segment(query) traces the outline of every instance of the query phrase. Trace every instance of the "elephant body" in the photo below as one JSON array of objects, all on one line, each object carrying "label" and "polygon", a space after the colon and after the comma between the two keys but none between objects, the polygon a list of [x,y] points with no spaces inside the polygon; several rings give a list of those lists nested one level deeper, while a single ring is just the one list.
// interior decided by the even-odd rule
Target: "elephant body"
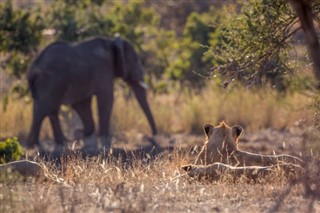
[{"label": "elephant body", "polygon": [[[56,42],[47,47],[34,62],[28,74],[29,85],[32,92],[33,98],[37,100],[46,99],[49,108],[57,108],[53,105],[60,104],[67,104],[71,105],[90,97],[102,90],[112,86],[114,77],[114,69],[113,56],[104,49],[101,44],[105,43],[105,48],[111,50],[112,48],[112,41],[110,40],[94,39],[74,46],[62,41]],[[41,95],[47,96],[49,92],[52,96],[48,101],[48,97],[41,97]],[[40,88],[46,92],[39,91]],[[56,99],[59,99],[58,103]]]},{"label": "elephant body", "polygon": [[66,42],[60,41],[51,44],[45,48],[35,60],[29,69],[28,76],[29,87],[31,91],[34,102],[33,109],[33,121],[29,136],[27,140],[27,145],[31,147],[35,144],[39,143],[38,138],[42,121],[44,117],[49,116],[51,122],[56,143],[61,144],[66,140],[64,137],[59,123],[58,114],[61,104],[65,104],[69,105],[79,114],[84,126],[83,134],[85,137],[94,134],[94,125],[91,107],[91,99],[93,95],[97,96],[99,119],[99,132],[101,136],[110,137],[109,126],[113,100],[113,82],[116,77],[120,77],[129,84],[135,93],[137,99],[148,119],[153,134],[156,134],[156,127],[148,104],[146,98],[146,92],[141,83],[143,80],[143,71],[139,62],[138,57],[132,45],[127,41],[120,38],[114,39],[109,39],[101,37],[88,40],[78,44],[73,45]]}]

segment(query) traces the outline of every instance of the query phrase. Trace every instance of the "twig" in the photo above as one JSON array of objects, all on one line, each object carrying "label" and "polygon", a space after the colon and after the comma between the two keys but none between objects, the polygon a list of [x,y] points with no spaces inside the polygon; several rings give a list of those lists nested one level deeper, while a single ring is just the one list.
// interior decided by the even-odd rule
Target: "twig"
[{"label": "twig", "polygon": [[180,174],[172,178],[170,178],[170,180],[171,182],[179,178],[183,177],[187,175],[187,173],[183,173],[185,174]]}]

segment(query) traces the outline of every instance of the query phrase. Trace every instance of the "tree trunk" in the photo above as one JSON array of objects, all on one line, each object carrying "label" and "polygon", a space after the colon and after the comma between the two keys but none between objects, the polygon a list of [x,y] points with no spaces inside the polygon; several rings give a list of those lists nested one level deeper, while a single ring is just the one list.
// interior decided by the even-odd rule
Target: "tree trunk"
[{"label": "tree trunk", "polygon": [[304,32],[305,38],[307,44],[308,54],[313,63],[313,68],[315,76],[318,82],[318,90],[320,87],[320,48],[319,43],[313,21],[312,6],[312,0],[290,0],[290,2],[294,9],[300,21],[302,28]]}]

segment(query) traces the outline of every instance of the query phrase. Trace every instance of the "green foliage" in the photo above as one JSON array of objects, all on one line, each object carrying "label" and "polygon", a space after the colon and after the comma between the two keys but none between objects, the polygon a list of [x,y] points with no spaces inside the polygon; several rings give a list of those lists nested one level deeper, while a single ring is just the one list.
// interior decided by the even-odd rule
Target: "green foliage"
[{"label": "green foliage", "polygon": [[141,43],[145,27],[148,27],[157,24],[159,21],[154,10],[145,8],[142,1],[130,1],[126,4],[119,2],[108,2],[109,7],[103,3],[105,1],[94,1],[94,4],[87,1],[75,1],[78,3],[73,3],[68,0],[58,0],[53,2],[48,11],[47,27],[55,30],[54,38],[70,41],[79,41],[89,37],[100,35],[101,36],[113,37],[117,33],[130,40],[138,47]]},{"label": "green foliage", "polygon": [[173,31],[155,28],[148,31],[148,38],[149,42],[143,46],[148,51],[149,61],[153,65],[149,65],[149,69],[153,70],[154,77],[161,80],[156,84],[162,88],[165,80],[167,85],[171,82],[175,82],[172,85],[188,86],[188,88],[202,88],[206,79],[202,77],[207,74],[212,65],[211,61],[212,57],[205,54],[208,48],[209,44],[218,42],[218,29],[212,25],[219,20],[219,15],[217,11],[212,9],[207,13],[193,13],[188,17],[182,37],[178,37],[175,31]]},{"label": "green foliage", "polygon": [[48,19],[46,25],[48,25],[46,26],[55,30],[55,36],[59,39],[70,41],[75,41],[79,39],[80,24],[78,23],[83,20],[77,20],[84,14],[81,14],[82,11],[78,9],[80,8],[82,4],[66,0],[64,1],[58,0],[60,1],[55,1],[51,6],[49,11],[48,12]]},{"label": "green foliage", "polygon": [[13,161],[20,160],[22,155],[23,155],[23,151],[21,146],[17,138],[15,137],[11,137],[13,138],[8,138],[2,141],[0,141],[0,164],[8,163],[9,162]]},{"label": "green foliage", "polygon": [[13,88],[14,91],[22,91],[25,86],[25,83],[20,81],[20,79],[24,79],[25,74],[28,66],[37,48],[40,43],[42,35],[42,31],[44,27],[42,17],[41,19],[40,14],[33,15],[32,11],[20,10],[14,10],[12,6],[11,1],[7,0],[4,4],[0,4],[0,48],[2,56],[0,62],[1,69],[5,70],[9,75],[16,79],[19,79],[15,84]]},{"label": "green foliage", "polygon": [[206,76],[209,70],[212,65],[212,56],[204,54],[207,52],[210,43],[216,43],[218,30],[214,25],[218,22],[220,16],[216,10],[211,9],[208,13],[198,14],[200,13],[192,13],[187,19],[183,34],[183,39],[180,46],[178,54],[179,55],[170,66],[168,73],[171,79],[178,80],[182,82],[197,88],[204,86],[204,82],[205,78],[202,76]]},{"label": "green foliage", "polygon": [[159,16],[153,9],[144,7],[143,1],[137,1],[131,0],[127,4],[117,3],[114,8],[110,12],[110,19],[114,20],[115,26],[112,30],[113,33],[119,33],[127,38],[139,49],[142,43],[144,35],[149,29],[159,25]]},{"label": "green foliage", "polygon": [[172,62],[177,55],[177,53],[180,47],[179,41],[177,37],[175,31],[160,29],[156,26],[151,28],[146,32],[144,36],[149,42],[143,44],[142,46],[143,50],[142,55],[142,59],[147,74],[146,79],[153,89],[160,93],[164,92],[168,92],[169,86],[171,80],[168,75],[166,75]]},{"label": "green foliage", "polygon": [[5,52],[17,52],[26,54],[33,50],[39,43],[41,35],[41,31],[43,27],[41,17],[39,16],[32,17],[31,13],[24,10],[13,10],[11,2],[7,0],[5,4],[0,4],[0,27],[1,31],[0,38],[0,42],[1,50]]},{"label": "green foliage", "polygon": [[288,81],[288,77],[293,68],[288,59],[288,51],[290,47],[292,38],[293,26],[297,20],[287,1],[281,0],[251,0],[249,1],[244,1],[240,14],[231,15],[227,16],[226,23],[224,28],[221,33],[221,44],[217,46],[213,46],[213,50],[215,66],[221,71],[220,74],[225,78],[227,83],[235,79],[247,85],[254,86],[260,86],[268,82],[279,91],[283,91],[287,87]]}]

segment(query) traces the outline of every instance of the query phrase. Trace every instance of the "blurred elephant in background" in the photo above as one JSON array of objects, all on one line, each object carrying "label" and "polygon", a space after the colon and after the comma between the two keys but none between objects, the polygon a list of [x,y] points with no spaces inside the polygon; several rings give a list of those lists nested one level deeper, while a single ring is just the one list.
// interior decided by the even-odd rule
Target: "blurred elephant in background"
[{"label": "blurred elephant in background", "polygon": [[61,129],[58,117],[58,113],[61,105],[65,104],[69,105],[77,112],[83,123],[83,136],[87,137],[93,134],[95,130],[91,106],[92,96],[96,94],[99,119],[99,131],[100,137],[105,139],[103,146],[110,148],[111,144],[110,135],[110,120],[113,102],[114,98],[113,93],[113,82],[116,77],[120,77],[132,88],[139,103],[146,116],[152,131],[153,136],[158,132],[146,97],[146,89],[143,80],[143,71],[134,48],[128,41],[118,37],[113,40],[101,37],[98,37],[73,45],[63,41],[54,42],[45,48],[34,61],[30,68],[27,76],[29,85],[33,99],[33,117],[31,129],[27,141],[27,146],[32,148],[35,144],[39,144],[39,134],[42,122],[45,117],[49,116],[53,131],[56,143],[61,145],[66,140]]}]

